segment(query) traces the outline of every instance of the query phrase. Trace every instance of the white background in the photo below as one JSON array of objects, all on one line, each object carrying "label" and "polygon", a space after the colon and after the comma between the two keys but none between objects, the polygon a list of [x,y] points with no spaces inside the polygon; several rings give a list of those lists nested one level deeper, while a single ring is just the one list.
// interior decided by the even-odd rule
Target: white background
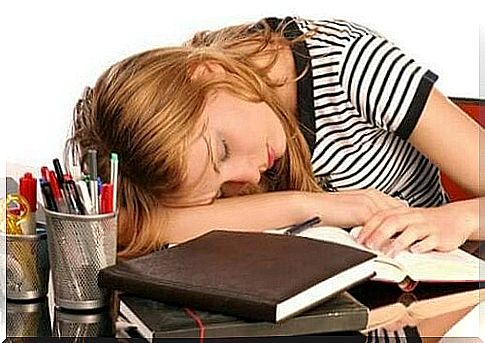
[{"label": "white background", "polygon": [[142,1],[89,0],[81,1],[1,1],[0,10],[1,51],[0,56],[0,102],[2,137],[0,175],[5,173],[5,160],[38,167],[44,164],[51,164],[52,158],[60,156],[74,105],[85,85],[93,85],[98,75],[113,63],[131,54],[160,45],[177,44],[190,37],[195,31],[255,20],[265,16],[280,16],[293,15],[312,18],[336,17],[353,20],[380,31],[410,55],[430,68],[440,76],[437,86],[449,96],[479,97],[479,15],[485,13],[483,0],[440,1],[432,0],[373,1],[368,0],[300,1],[295,0],[185,1]]}]

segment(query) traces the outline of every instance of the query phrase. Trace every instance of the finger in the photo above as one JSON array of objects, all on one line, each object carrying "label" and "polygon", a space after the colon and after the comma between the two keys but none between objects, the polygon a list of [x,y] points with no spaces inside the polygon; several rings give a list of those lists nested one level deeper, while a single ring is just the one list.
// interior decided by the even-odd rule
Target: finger
[{"label": "finger", "polygon": [[362,227],[357,236],[356,239],[358,243],[365,244],[365,243],[368,238],[380,225],[385,219],[385,214],[382,212],[380,212],[373,216],[372,216],[370,220]]},{"label": "finger", "polygon": [[374,249],[380,250],[384,246],[391,243],[390,240],[398,234],[403,231],[415,224],[416,219],[412,212],[402,211],[397,211],[399,212],[387,216],[380,224],[367,238],[364,243],[368,246]]},{"label": "finger", "polygon": [[439,242],[439,240],[438,236],[434,235],[430,235],[418,242],[417,242],[411,246],[409,250],[414,253],[424,253],[430,251],[434,249],[438,246]]},{"label": "finger", "polygon": [[361,229],[357,238],[357,241],[362,244],[366,244],[370,236],[372,236],[377,229],[383,226],[383,224],[387,218],[391,216],[404,215],[408,210],[404,208],[395,208],[389,210],[381,211],[376,214],[372,216],[370,220],[366,222],[362,229]]},{"label": "finger", "polygon": [[405,230],[401,232],[398,237],[394,239],[384,251],[388,256],[392,257],[396,256],[400,252],[407,249],[415,243],[427,237],[428,234],[423,230],[422,226],[414,225],[409,225]]}]

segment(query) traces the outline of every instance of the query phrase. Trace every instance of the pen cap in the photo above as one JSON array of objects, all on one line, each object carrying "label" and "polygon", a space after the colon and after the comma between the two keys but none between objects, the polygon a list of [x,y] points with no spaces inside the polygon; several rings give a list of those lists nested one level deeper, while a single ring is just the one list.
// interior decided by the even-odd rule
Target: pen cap
[{"label": "pen cap", "polygon": [[31,173],[25,173],[23,177],[20,178],[19,183],[19,193],[26,198],[29,204],[31,212],[36,212],[37,208],[37,197],[36,184],[37,180],[33,177]]},{"label": "pen cap", "polygon": [[49,175],[49,171],[48,167],[44,166],[42,167],[41,168],[41,175],[44,180],[48,180]]},{"label": "pen cap", "polygon": [[100,209],[102,214],[106,213],[110,213],[113,212],[113,185],[111,184],[104,184],[102,185],[101,194],[101,205],[100,203],[101,208]]}]

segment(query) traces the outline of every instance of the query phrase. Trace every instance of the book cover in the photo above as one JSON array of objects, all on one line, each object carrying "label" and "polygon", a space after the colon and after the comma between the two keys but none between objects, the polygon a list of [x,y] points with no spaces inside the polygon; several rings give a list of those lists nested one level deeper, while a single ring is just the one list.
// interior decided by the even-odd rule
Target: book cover
[{"label": "book cover", "polygon": [[[329,300],[295,317],[279,323],[261,321],[247,320],[221,314],[203,311],[187,309],[177,306],[173,306],[157,301],[126,294],[120,294],[120,312],[130,322],[136,326],[143,337],[150,340],[157,338],[188,338],[201,337],[201,326],[203,326],[203,335],[207,338],[230,337],[252,337],[304,335],[346,331],[358,331],[366,328],[368,316],[368,309],[346,292],[342,292]],[[198,317],[199,323],[195,321],[194,315]]]},{"label": "book cover", "polygon": [[370,278],[374,274],[373,266],[374,254],[337,244],[299,237],[258,232],[240,232],[216,230],[171,248],[162,250],[103,269],[99,274],[99,282],[100,286],[174,304],[251,319],[275,322],[291,317],[354,285]]}]

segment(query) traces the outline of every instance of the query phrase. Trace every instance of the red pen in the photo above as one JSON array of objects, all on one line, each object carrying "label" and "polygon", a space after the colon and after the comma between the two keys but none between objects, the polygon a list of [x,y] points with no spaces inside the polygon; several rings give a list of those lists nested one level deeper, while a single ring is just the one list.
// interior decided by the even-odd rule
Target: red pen
[{"label": "red pen", "polygon": [[101,214],[110,213],[114,212],[113,211],[113,185],[109,183],[104,183],[106,184],[103,184],[101,189],[100,210]]},{"label": "red pen", "polygon": [[36,184],[37,180],[33,177],[31,173],[27,172],[24,176],[20,178],[19,183],[19,193],[26,198],[29,204],[31,212],[36,212],[37,208],[37,199]]},{"label": "red pen", "polygon": [[58,183],[57,177],[55,171],[49,171],[48,179],[45,181],[49,181],[52,190],[52,194],[56,203],[59,212],[65,213],[69,213],[66,202],[65,201]]},{"label": "red pen", "polygon": [[41,168],[41,175],[44,180],[48,181],[49,175],[49,171],[48,167],[44,166],[42,167]]},{"label": "red pen", "polygon": [[37,210],[37,180],[33,177],[31,173],[27,172],[24,176],[19,179],[19,194],[23,196],[27,201],[29,205],[30,210],[24,223],[20,224],[24,235],[32,235],[36,233],[36,219],[35,214]]}]

